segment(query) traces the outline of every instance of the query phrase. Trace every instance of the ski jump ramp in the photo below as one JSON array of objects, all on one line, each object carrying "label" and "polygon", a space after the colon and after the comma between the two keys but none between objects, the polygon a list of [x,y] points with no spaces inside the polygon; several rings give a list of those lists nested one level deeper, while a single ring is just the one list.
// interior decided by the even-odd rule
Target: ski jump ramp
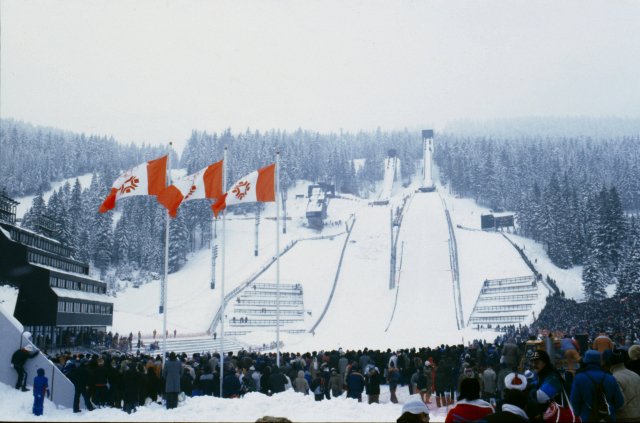
[{"label": "ski jump ramp", "polygon": [[398,340],[397,345],[411,346],[416,340],[414,329],[423,334],[423,345],[433,344],[429,338],[438,339],[440,343],[459,343],[460,339],[458,330],[449,254],[449,231],[445,211],[438,196],[434,195],[416,195],[406,213],[399,237],[400,242],[404,242],[402,269],[399,273],[397,283],[398,291],[397,309],[388,331],[389,336]]},{"label": "ski jump ramp", "polygon": [[315,345],[336,345],[336,333],[344,342],[340,346],[344,348],[394,348],[432,345],[436,340],[440,343],[459,343],[461,338],[457,325],[449,253],[449,231],[445,212],[439,197],[430,195],[416,195],[406,212],[398,240],[404,243],[402,268],[397,276],[398,299],[393,321],[389,324],[397,291],[389,289],[389,263],[390,241],[388,220],[389,212],[387,207],[367,208],[366,212],[360,213],[345,253],[343,265],[333,300],[323,321],[318,325],[314,338]]},{"label": "ski jump ramp", "polygon": [[385,160],[385,170],[383,183],[381,192],[376,201],[376,203],[387,203],[391,197],[394,182],[395,182],[397,172],[399,172],[400,168],[400,160],[396,157],[386,157]]}]

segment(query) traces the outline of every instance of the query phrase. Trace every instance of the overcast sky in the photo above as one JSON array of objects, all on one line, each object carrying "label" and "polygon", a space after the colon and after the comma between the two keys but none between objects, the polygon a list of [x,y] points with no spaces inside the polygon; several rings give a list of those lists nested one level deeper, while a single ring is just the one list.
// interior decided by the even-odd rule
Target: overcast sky
[{"label": "overcast sky", "polygon": [[319,130],[441,127],[456,118],[482,119],[517,116],[578,115],[639,117],[640,113],[640,1],[467,1],[279,0],[183,1],[1,0],[0,115],[73,131],[113,136],[120,141],[163,143],[172,140],[183,143],[192,130],[299,128]]}]

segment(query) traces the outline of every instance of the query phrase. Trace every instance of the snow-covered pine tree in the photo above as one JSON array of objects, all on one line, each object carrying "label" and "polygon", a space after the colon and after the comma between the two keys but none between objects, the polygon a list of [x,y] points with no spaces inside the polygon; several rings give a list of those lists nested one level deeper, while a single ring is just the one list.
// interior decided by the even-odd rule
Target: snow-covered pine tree
[{"label": "snow-covered pine tree", "polygon": [[629,230],[618,273],[618,283],[616,289],[616,295],[622,295],[640,292],[640,230],[636,218],[631,218],[628,226]]},{"label": "snow-covered pine tree", "polygon": [[40,188],[35,196],[32,201],[32,205],[30,209],[26,212],[23,218],[21,225],[26,228],[35,231],[39,231],[37,227],[37,222],[39,217],[45,216],[46,212],[46,205],[43,197],[43,193]]},{"label": "snow-covered pine tree", "polygon": [[602,270],[602,266],[595,255],[589,255],[584,265],[582,275],[585,298],[588,300],[598,300],[606,298],[606,293],[605,288],[607,284]]},{"label": "snow-covered pine tree", "polygon": [[180,212],[175,219],[171,219],[170,223],[169,240],[169,272],[172,273],[177,271],[185,264],[189,246],[189,236],[183,215]]}]

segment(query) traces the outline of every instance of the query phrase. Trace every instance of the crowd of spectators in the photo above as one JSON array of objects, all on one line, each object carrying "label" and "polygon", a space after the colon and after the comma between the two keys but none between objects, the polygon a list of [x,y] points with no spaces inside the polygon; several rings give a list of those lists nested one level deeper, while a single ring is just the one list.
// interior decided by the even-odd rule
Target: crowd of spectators
[{"label": "crowd of spectators", "polygon": [[587,334],[592,340],[600,330],[607,332],[612,339],[622,345],[640,339],[640,294],[632,294],[625,296],[618,296],[597,301],[591,301],[579,303],[571,299],[567,299],[560,295],[548,296],[546,305],[530,329],[534,331],[539,331],[544,329],[558,331],[572,335]]},{"label": "crowd of spectators", "polygon": [[[453,407],[460,413],[475,404],[496,411],[504,401],[509,401],[507,376],[520,373],[530,388],[542,389],[540,377],[544,368],[536,365],[536,357],[547,357],[545,364],[561,382],[547,388],[549,398],[558,397],[561,387],[567,398],[575,392],[574,385],[582,372],[590,371],[611,374],[617,370],[640,373],[640,342],[638,332],[640,295],[609,299],[598,302],[579,304],[555,294],[549,298],[545,309],[532,326],[503,327],[503,333],[492,342],[475,340],[467,344],[393,350],[336,350],[301,353],[283,352],[278,367],[275,353],[255,351],[228,352],[222,361],[219,353],[203,352],[196,355],[168,353],[165,364],[161,354],[145,353],[143,348],[134,348],[133,333],[126,337],[106,336],[112,345],[121,342],[127,347],[120,350],[109,349],[95,354],[60,353],[49,357],[75,385],[74,411],[79,412],[81,396],[86,409],[91,410],[95,407],[118,407],[129,413],[151,402],[165,403],[169,408],[177,406],[178,401],[187,397],[205,395],[236,399],[251,391],[271,395],[290,389],[313,396],[318,401],[344,396],[369,403],[380,402],[380,385],[388,384],[391,402],[397,402],[397,389],[407,389],[409,394],[418,396],[425,404],[438,407]],[[543,410],[537,406],[529,409],[529,417]],[[220,362],[224,364],[222,385],[220,379]],[[611,397],[612,404],[621,400]]]}]

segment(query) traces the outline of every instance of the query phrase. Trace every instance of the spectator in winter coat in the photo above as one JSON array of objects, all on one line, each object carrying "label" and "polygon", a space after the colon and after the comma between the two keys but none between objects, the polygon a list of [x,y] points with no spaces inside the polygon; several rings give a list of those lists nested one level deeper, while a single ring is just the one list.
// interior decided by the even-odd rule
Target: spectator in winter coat
[{"label": "spectator in winter coat", "polygon": [[271,394],[283,392],[285,391],[285,387],[287,383],[287,379],[284,374],[281,373],[279,368],[277,366],[273,368],[272,373],[269,378],[268,386],[269,386]]},{"label": "spectator in winter coat", "polygon": [[49,395],[48,384],[48,379],[45,375],[44,369],[40,368],[37,371],[37,375],[34,379],[33,386],[33,391],[34,401],[32,411],[34,415],[39,416],[43,414],[44,397]]},{"label": "spectator in winter coat", "polygon": [[601,354],[595,350],[588,350],[585,354],[583,360],[585,365],[584,369],[576,374],[573,383],[570,400],[575,413],[581,417],[582,421],[588,421],[592,405],[594,393],[598,384],[602,383],[606,398],[609,405],[609,412],[614,422],[616,411],[624,405],[624,399],[615,378],[610,374],[604,372],[601,368]]},{"label": "spectator in winter coat", "polygon": [[423,368],[421,364],[416,370],[413,376],[411,381],[414,385],[414,393],[421,395],[425,404],[428,404],[430,396],[431,386],[431,371],[430,363],[427,362],[427,365]]},{"label": "spectator in winter coat", "polygon": [[400,374],[398,368],[394,366],[389,368],[387,376],[388,380],[390,395],[390,401],[393,403],[399,403],[396,395],[397,386],[400,380]]},{"label": "spectator in winter coat", "polygon": [[193,393],[193,384],[194,380],[191,375],[191,374],[188,369],[184,369],[180,380],[180,386],[181,392],[184,392],[187,396],[191,397]]},{"label": "spectator in winter coat", "polygon": [[560,341],[560,345],[561,351],[564,357],[567,361],[567,370],[570,372],[575,374],[576,366],[580,359],[579,350],[579,346],[577,342],[568,335],[570,334],[565,334],[564,338]]},{"label": "spectator in winter coat", "polygon": [[505,363],[500,364],[500,368],[496,377],[497,379],[496,387],[496,391],[497,399],[501,400],[503,398],[503,394],[505,387],[505,383],[504,383],[506,376],[510,374],[511,372],[507,367]]},{"label": "spectator in winter coat", "polygon": [[364,378],[358,370],[358,365],[353,365],[351,369],[350,373],[347,377],[347,398],[352,398],[357,399],[360,403],[362,400],[362,393],[364,389],[365,383]]},{"label": "spectator in winter coat", "polygon": [[73,410],[75,414],[80,412],[79,400],[82,395],[87,410],[92,411],[94,408],[90,400],[88,392],[89,376],[86,359],[82,359],[76,365],[74,369],[70,372],[69,377],[75,388],[73,404]]},{"label": "spectator in winter coat", "polygon": [[607,335],[604,331],[600,331],[599,334],[594,341],[592,346],[593,350],[597,350],[601,354],[606,350],[614,350],[614,345],[611,339]]},{"label": "spectator in winter coat", "polygon": [[171,352],[163,370],[163,376],[165,380],[165,388],[166,408],[169,409],[176,408],[178,403],[178,395],[180,391],[180,380],[182,372],[182,365],[180,361],[178,361],[175,353]]},{"label": "spectator in winter coat", "polygon": [[480,386],[479,381],[475,378],[467,378],[462,381],[461,386],[461,390],[456,405],[450,410],[445,419],[445,423],[477,421],[494,412],[493,407],[487,402],[480,399]]},{"label": "spectator in winter coat", "polygon": [[629,359],[625,365],[627,369],[634,371],[636,374],[640,375],[640,345],[632,345],[628,350]]},{"label": "spectator in winter coat", "polygon": [[623,350],[615,350],[610,358],[610,371],[617,382],[622,392],[624,399],[624,405],[617,411],[616,416],[618,422],[636,422],[640,421],[640,376],[625,367],[624,361],[627,353]]},{"label": "spectator in winter coat", "polygon": [[249,371],[251,372],[251,376],[254,382],[255,390],[257,392],[261,392],[261,388],[260,384],[261,380],[261,376],[260,372],[256,370],[255,366],[250,366]]},{"label": "spectator in winter coat", "polygon": [[329,386],[331,394],[334,398],[342,395],[343,389],[343,380],[340,375],[335,368],[331,368],[331,376],[329,382]]},{"label": "spectator in winter coat", "polygon": [[510,338],[507,342],[505,342],[502,348],[502,353],[501,362],[504,362],[510,371],[516,371],[519,359],[520,352],[515,342],[514,338]]},{"label": "spectator in winter coat", "polygon": [[270,382],[269,382],[271,374],[271,368],[270,366],[266,366],[263,370],[262,375],[260,379],[260,387],[259,392],[260,392],[266,395],[271,395],[270,388]]},{"label": "spectator in winter coat", "polygon": [[451,376],[449,362],[445,359],[441,359],[436,369],[435,383],[436,395],[436,404],[438,408],[448,405],[446,403],[445,391],[449,390],[448,389],[448,381]]},{"label": "spectator in winter coat", "polygon": [[523,375],[515,373],[510,373],[505,378],[503,382],[505,386],[503,394],[504,402],[501,406],[500,410],[493,414],[486,416],[485,420],[490,423],[498,422],[513,423],[530,421],[525,410],[527,403],[527,398],[525,392],[527,385],[527,380]]},{"label": "spectator in winter coat", "polygon": [[40,351],[34,348],[30,343],[20,349],[14,352],[11,359],[11,363],[14,369],[17,373],[18,378],[14,389],[21,389],[26,392],[27,390],[26,386],[27,376],[24,366],[27,360],[36,356]]},{"label": "spectator in winter coat", "polygon": [[400,417],[395,421],[398,423],[411,423],[416,422],[429,423],[429,409],[424,403],[419,395],[412,395],[405,403],[402,408],[402,413]]},{"label": "spectator in winter coat", "polygon": [[366,392],[368,396],[368,404],[379,403],[380,387],[381,381],[381,377],[379,371],[377,367],[371,367],[369,371],[368,376],[366,380]]},{"label": "spectator in winter coat", "polygon": [[107,370],[104,364],[104,359],[100,358],[97,362],[97,366],[94,370],[92,374],[91,380],[91,384],[93,388],[93,394],[94,402],[99,408],[103,407],[107,404],[108,398],[108,392],[107,385],[108,381],[107,374]]},{"label": "spectator in winter coat", "polygon": [[349,361],[344,352],[340,351],[340,358],[338,362],[338,372],[342,378],[343,383],[346,383],[347,374],[346,369],[349,363]]},{"label": "spectator in winter coat", "polygon": [[212,369],[205,365],[201,373],[198,377],[197,382],[198,388],[202,391],[202,395],[206,396],[210,396],[214,395],[214,375]]},{"label": "spectator in winter coat", "polygon": [[309,393],[309,384],[304,376],[304,372],[303,370],[299,370],[296,378],[293,382],[293,388],[295,392],[303,393],[304,395],[308,395]]},{"label": "spectator in winter coat", "polygon": [[322,401],[324,398],[324,394],[325,388],[323,379],[319,373],[316,373],[316,375],[313,379],[311,383],[310,388],[314,395],[315,401]]},{"label": "spectator in winter coat", "polygon": [[223,398],[239,398],[241,391],[241,384],[239,379],[234,368],[230,368],[224,372],[223,385]]},{"label": "spectator in winter coat", "polygon": [[487,367],[482,373],[482,381],[483,391],[482,398],[486,401],[490,401],[490,399],[496,397],[496,392],[497,386],[496,384],[497,380],[497,376],[495,372],[492,367]]},{"label": "spectator in winter coat", "polygon": [[138,404],[139,377],[134,364],[130,362],[127,362],[127,369],[123,375],[123,383],[124,387],[123,396],[124,403],[123,410],[129,414],[136,411]]},{"label": "spectator in winter coat", "polygon": [[[540,406],[540,415],[546,408],[546,404],[550,401],[561,402],[561,397],[564,387],[562,377],[552,365],[549,355],[544,350],[538,350],[533,353],[531,359],[538,381],[538,390],[531,391],[531,394]],[[550,397],[547,397],[550,393],[554,395]]]},{"label": "spectator in winter coat", "polygon": [[331,375],[329,367],[327,363],[323,363],[321,366],[321,372],[320,376],[323,378],[324,395],[326,399],[331,399],[330,391],[329,386]]},{"label": "spectator in winter coat", "polygon": [[469,378],[476,379],[480,382],[479,377],[475,372],[472,367],[471,367],[466,363],[465,363],[463,372],[462,372],[458,378],[457,387],[457,392],[461,392],[461,385],[464,380]]}]

